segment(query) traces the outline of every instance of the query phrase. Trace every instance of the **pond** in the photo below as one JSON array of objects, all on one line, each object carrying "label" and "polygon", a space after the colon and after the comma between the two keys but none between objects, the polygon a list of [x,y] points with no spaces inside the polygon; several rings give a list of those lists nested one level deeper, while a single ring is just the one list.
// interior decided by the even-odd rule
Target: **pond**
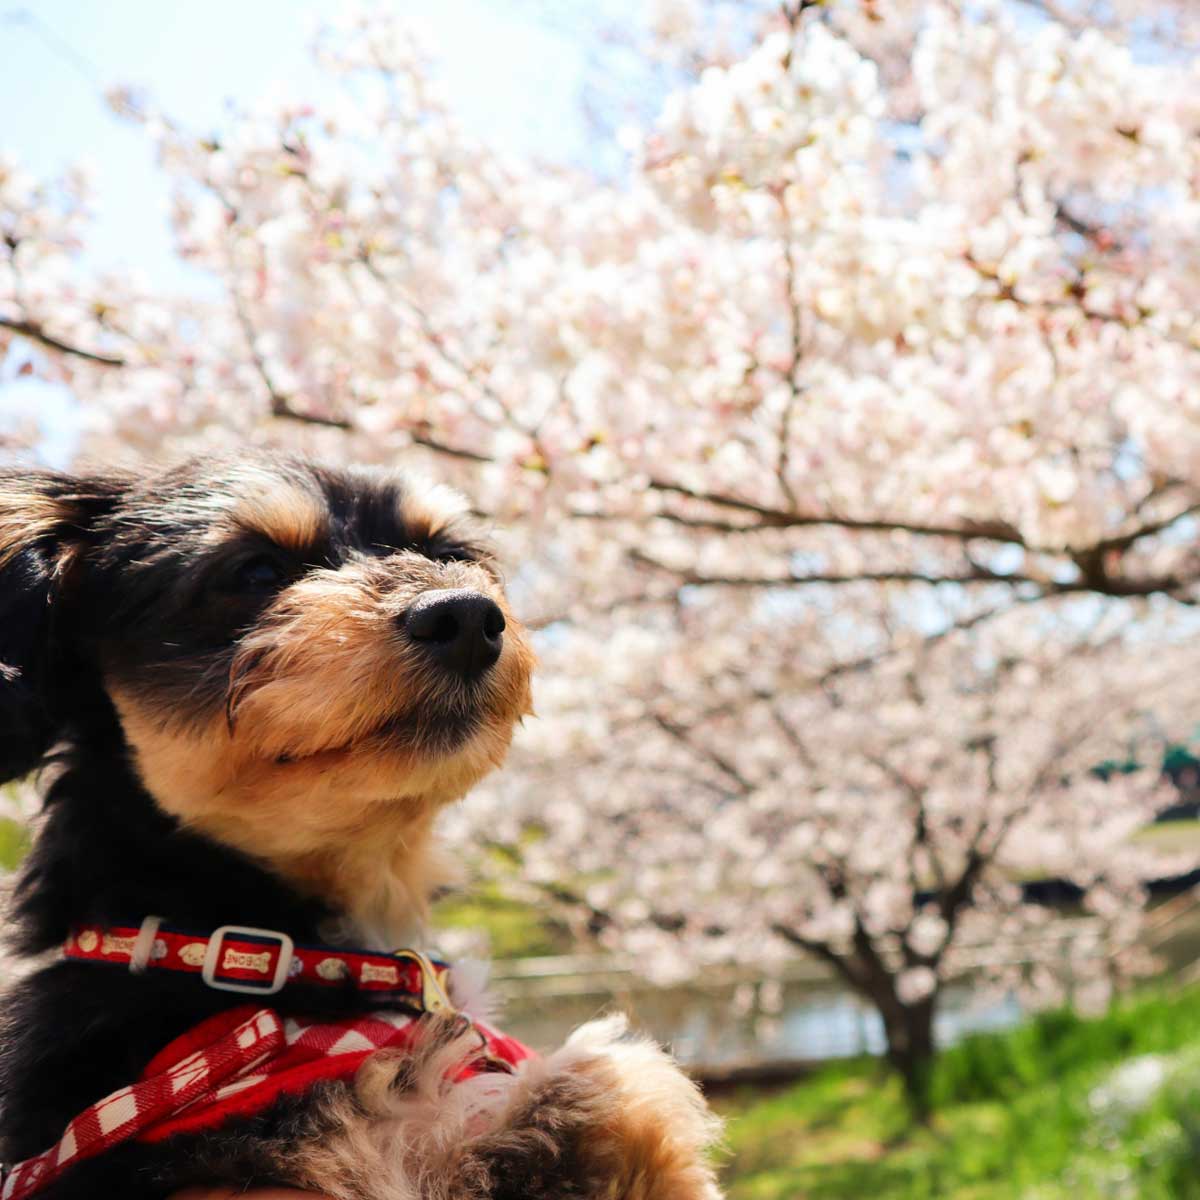
[{"label": "pond", "polygon": [[[537,1048],[550,1048],[585,1021],[614,1010],[628,1012],[635,1024],[672,1049],[678,1058],[698,1074],[718,1076],[738,1068],[792,1064],[796,1067],[833,1058],[882,1053],[885,1043],[881,1020],[872,1008],[837,984],[829,972],[810,960],[796,959],[780,982],[713,970],[703,985],[652,988],[612,961],[582,956],[497,963],[495,988],[505,1003],[505,1029]],[[1200,891],[1189,890],[1153,907],[1142,935],[1166,973],[1182,980],[1200,977]],[[944,1047],[971,1033],[1002,1030],[1018,1024],[1025,1012],[1016,997],[978,988],[969,978],[945,987],[935,1027],[936,1041]],[[1085,921],[1067,916],[1039,935],[1066,951]]]},{"label": "pond", "polygon": [[[762,1064],[809,1063],[834,1058],[883,1052],[885,1041],[879,1015],[853,995],[834,986],[801,981],[781,985],[770,981],[733,983],[718,987],[577,989],[566,995],[506,986],[505,1030],[539,1048],[554,1046],[582,1022],[617,1009],[629,1013],[635,1024],[672,1049],[681,1062],[702,1074]],[[969,1033],[1003,1029],[1016,1025],[1024,1014],[1015,997],[982,996],[966,984],[946,988],[935,1030],[939,1044],[948,1045]]]}]

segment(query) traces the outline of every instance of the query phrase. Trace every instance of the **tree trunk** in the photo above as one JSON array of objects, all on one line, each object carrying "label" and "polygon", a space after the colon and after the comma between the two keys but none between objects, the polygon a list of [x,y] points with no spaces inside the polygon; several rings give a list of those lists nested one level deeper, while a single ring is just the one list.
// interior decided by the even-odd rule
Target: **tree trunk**
[{"label": "tree trunk", "polygon": [[930,1084],[935,1051],[933,1035],[933,1021],[937,998],[936,993],[913,1004],[904,1004],[894,999],[877,1005],[883,1018],[887,1043],[887,1059],[901,1077],[906,1097],[914,1119],[923,1124],[928,1122],[931,1112]]},{"label": "tree trunk", "polygon": [[[899,1073],[913,1118],[924,1125],[931,1115],[931,1076],[936,1051],[933,1035],[934,1017],[940,997],[940,988],[935,978],[934,989],[930,994],[912,1003],[903,1002],[897,992],[895,973],[877,950],[861,921],[857,921],[853,937],[854,953],[840,953],[828,944],[807,939],[785,926],[776,926],[775,930],[790,941],[827,962],[848,986],[868,1001],[880,1015],[884,1025],[888,1063]],[[929,959],[927,964],[936,969],[937,960]]]}]

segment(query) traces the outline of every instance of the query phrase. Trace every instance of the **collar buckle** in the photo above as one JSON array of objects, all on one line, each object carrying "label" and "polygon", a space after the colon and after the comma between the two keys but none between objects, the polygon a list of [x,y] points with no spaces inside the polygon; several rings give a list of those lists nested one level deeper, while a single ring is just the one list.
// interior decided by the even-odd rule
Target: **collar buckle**
[{"label": "collar buckle", "polygon": [[[294,952],[293,939],[285,933],[253,927],[226,925],[215,930],[209,937],[200,976],[208,986],[216,990],[257,995],[271,995],[279,992],[287,983]],[[253,974],[268,975],[272,951],[277,948],[278,955],[272,978],[260,982],[254,981]],[[233,938],[242,943],[241,947],[225,947],[225,938]]]},{"label": "collar buckle", "polygon": [[424,1013],[454,1015],[456,1010],[438,976],[435,966],[427,956],[419,951],[410,949],[402,949],[392,952],[396,959],[413,962],[419,969],[421,984],[421,1002]]}]

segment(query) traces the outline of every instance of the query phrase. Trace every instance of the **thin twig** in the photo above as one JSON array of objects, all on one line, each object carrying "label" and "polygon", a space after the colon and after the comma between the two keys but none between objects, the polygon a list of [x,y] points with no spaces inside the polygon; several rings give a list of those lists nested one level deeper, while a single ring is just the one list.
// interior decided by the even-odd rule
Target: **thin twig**
[{"label": "thin twig", "polygon": [[88,350],[62,340],[49,333],[40,324],[30,321],[0,317],[0,326],[58,353],[79,358],[97,365],[115,368],[125,367],[129,364],[124,358]]}]

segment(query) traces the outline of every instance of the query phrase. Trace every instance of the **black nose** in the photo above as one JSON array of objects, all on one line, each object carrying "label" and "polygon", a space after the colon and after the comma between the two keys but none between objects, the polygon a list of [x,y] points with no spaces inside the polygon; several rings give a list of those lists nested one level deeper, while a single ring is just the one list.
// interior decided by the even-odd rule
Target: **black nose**
[{"label": "black nose", "polygon": [[505,619],[498,605],[481,593],[468,589],[446,589],[426,592],[409,608],[402,621],[405,632],[415,641],[422,645],[447,669],[466,678],[476,676],[494,665],[501,654]]}]

